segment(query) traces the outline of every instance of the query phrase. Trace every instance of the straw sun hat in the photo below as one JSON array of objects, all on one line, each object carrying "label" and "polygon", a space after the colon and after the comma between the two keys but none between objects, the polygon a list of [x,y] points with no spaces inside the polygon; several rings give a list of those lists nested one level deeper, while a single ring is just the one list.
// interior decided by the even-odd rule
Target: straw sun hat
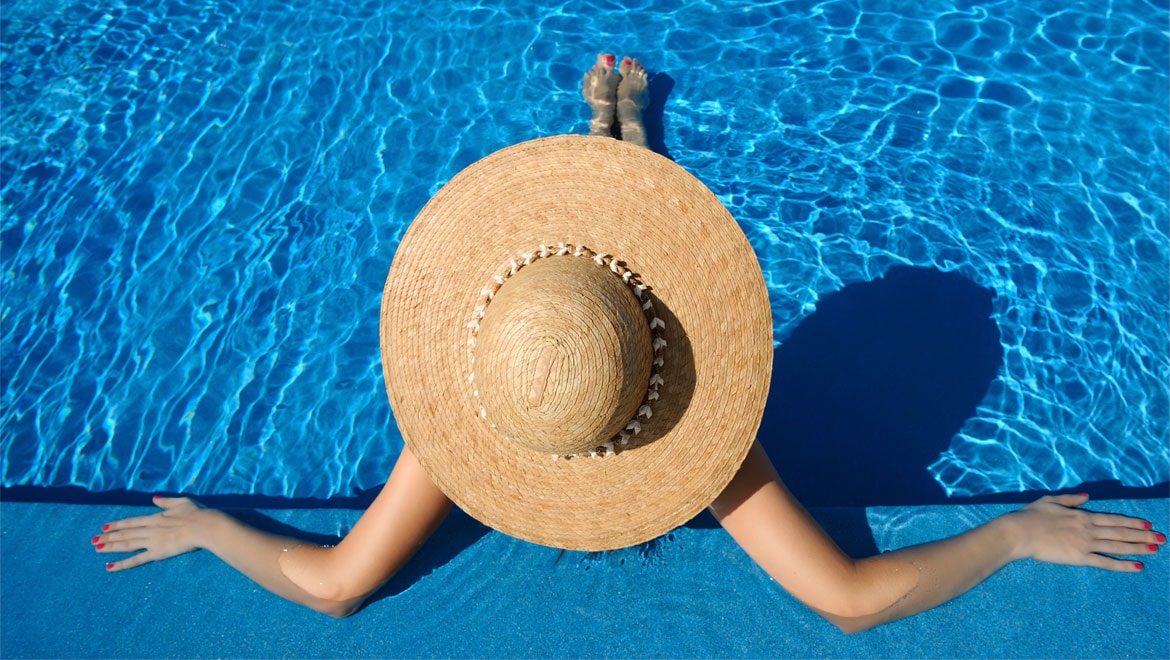
[{"label": "straw sun hat", "polygon": [[380,331],[384,374],[395,419],[406,443],[437,486],[467,513],[497,530],[539,544],[575,550],[615,549],[647,541],[689,520],[712,502],[736,473],[758,431],[771,375],[772,331],[768,295],[754,251],[732,217],[707,188],[678,165],[646,149],[608,138],[561,135],[522,143],[491,154],[458,174],[423,208],[400,242],[383,292]]}]

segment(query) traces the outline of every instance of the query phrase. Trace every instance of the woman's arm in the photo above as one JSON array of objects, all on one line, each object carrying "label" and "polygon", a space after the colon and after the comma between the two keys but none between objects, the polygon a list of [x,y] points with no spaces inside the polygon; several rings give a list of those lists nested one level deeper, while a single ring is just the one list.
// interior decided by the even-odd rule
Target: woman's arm
[{"label": "woman's arm", "polygon": [[1152,554],[1166,537],[1147,530],[1144,521],[1117,515],[1089,513],[1075,509],[1089,499],[1085,496],[1047,497],[1017,512],[996,519],[959,536],[855,561],[843,553],[784,486],[758,442],[729,486],[710,507],[714,515],[747,553],[784,588],[846,632],[855,632],[926,610],[962,594],[1014,559],[1029,557],[1055,563],[1089,565],[1116,571],[1138,571],[1142,565],[1098,554]]},{"label": "woman's arm", "polygon": [[346,538],[335,548],[322,548],[296,539],[269,534],[246,525],[221,512],[203,508],[187,498],[155,498],[155,504],[164,509],[161,513],[113,522],[103,526],[103,533],[92,539],[98,553],[145,551],[107,565],[109,571],[125,570],[204,547],[265,588],[285,598],[333,616],[346,616],[354,611],[416,552],[448,513],[451,503],[426,476],[408,449],[404,449],[386,485]]},{"label": "woman's arm", "polygon": [[281,571],[290,581],[312,596],[329,601],[345,602],[370,595],[411,558],[436,529],[450,510],[452,503],[430,479],[408,448],[404,447],[402,453],[382,491],[344,539],[335,548],[323,548],[312,545],[300,545],[282,553],[278,562]]}]

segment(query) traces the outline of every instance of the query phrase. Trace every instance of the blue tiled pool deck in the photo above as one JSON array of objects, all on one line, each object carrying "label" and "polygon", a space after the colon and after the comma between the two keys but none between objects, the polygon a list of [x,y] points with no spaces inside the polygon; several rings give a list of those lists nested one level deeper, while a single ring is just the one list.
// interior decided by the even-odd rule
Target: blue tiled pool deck
[{"label": "blue tiled pool deck", "polygon": [[[291,604],[260,589],[207,553],[195,553],[118,575],[106,575],[87,538],[101,521],[142,513],[145,507],[5,502],[0,508],[3,519],[0,654],[7,658],[440,657],[1166,658],[1170,656],[1170,579],[1165,555],[1149,559],[1143,574],[1118,574],[1025,561],[1009,565],[975,590],[931,612],[852,636],[845,636],[790,597],[753,564],[724,532],[701,519],[676,531],[671,544],[598,555],[559,552],[487,531],[458,512],[445,524],[413,563],[355,616],[338,621]],[[886,549],[956,533],[1008,509],[1007,505],[943,506],[813,510],[844,547],[869,544]],[[350,509],[266,510],[273,521],[329,535],[351,525],[359,513]],[[1096,501],[1096,510],[1121,512],[1150,519],[1157,529],[1170,529],[1170,510],[1166,499]]]}]

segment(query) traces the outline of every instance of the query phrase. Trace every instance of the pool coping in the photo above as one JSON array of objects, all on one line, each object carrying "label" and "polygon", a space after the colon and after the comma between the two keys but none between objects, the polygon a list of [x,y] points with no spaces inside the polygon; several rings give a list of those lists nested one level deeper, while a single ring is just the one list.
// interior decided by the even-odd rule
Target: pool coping
[{"label": "pool coping", "polygon": [[[709,517],[696,519],[659,545],[607,553],[562,553],[499,535],[456,511],[416,558],[355,616],[339,621],[304,609],[265,592],[208,553],[194,553],[116,575],[106,574],[88,539],[105,520],[144,513],[142,506],[0,501],[0,657],[15,657],[806,657],[1170,657],[1170,581],[1165,553],[1147,559],[1144,574],[1132,575],[1022,561],[1008,566],[972,592],[926,614],[846,637],[789,596],[756,567]],[[872,545],[881,550],[950,535],[1015,507],[1005,504],[812,509],[845,548]],[[249,515],[325,538],[341,534],[361,512],[343,508],[266,509]],[[1147,517],[1160,530],[1170,529],[1170,499],[1094,500],[1094,508]]]}]

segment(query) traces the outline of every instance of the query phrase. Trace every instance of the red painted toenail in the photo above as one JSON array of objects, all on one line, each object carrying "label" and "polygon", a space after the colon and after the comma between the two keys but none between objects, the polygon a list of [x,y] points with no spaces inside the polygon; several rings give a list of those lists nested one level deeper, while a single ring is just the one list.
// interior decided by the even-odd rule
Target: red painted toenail
[{"label": "red painted toenail", "polygon": [[606,57],[607,66],[613,67],[612,66],[614,65],[615,61],[615,57],[616,56],[610,55]]}]

